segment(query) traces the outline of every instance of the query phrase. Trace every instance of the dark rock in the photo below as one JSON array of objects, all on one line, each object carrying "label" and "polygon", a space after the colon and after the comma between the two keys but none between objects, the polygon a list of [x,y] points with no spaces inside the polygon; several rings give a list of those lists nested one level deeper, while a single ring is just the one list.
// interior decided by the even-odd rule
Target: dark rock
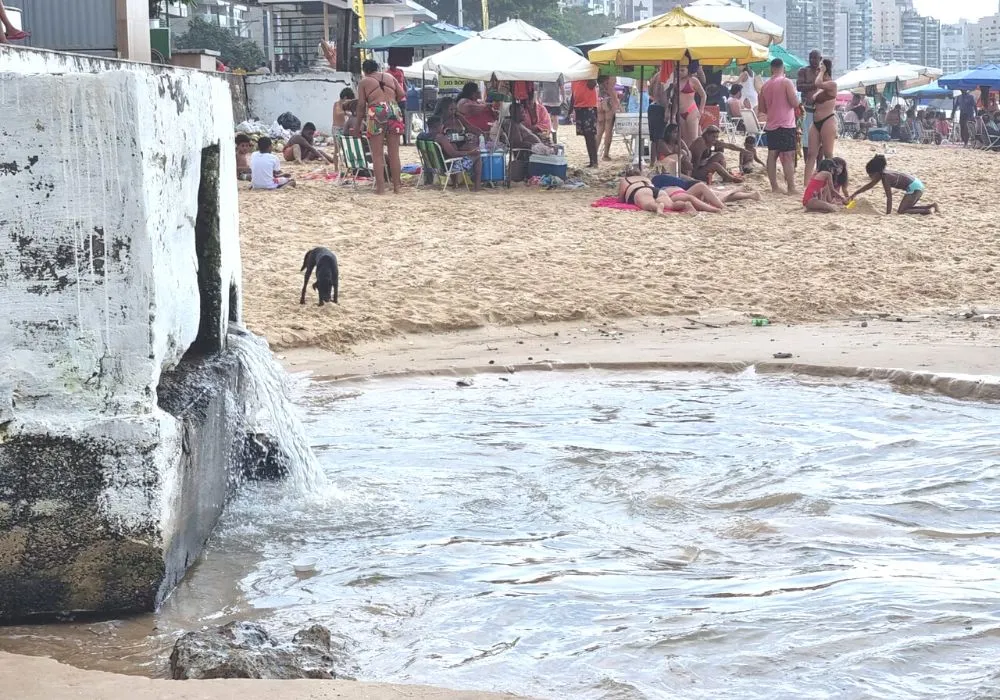
[{"label": "dark rock", "polygon": [[175,680],[234,678],[265,679],[322,679],[349,678],[334,667],[346,667],[344,650],[338,645],[332,644],[329,630],[320,625],[313,625],[298,632],[290,643],[282,643],[276,640],[260,625],[246,622],[233,622],[217,628],[187,633],[177,640],[170,658],[171,675]]}]

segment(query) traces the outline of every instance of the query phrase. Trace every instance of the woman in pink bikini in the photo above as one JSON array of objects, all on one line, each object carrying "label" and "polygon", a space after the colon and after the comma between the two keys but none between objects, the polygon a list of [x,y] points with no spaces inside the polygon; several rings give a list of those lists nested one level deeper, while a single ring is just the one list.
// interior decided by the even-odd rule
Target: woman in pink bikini
[{"label": "woman in pink bikini", "polygon": [[29,37],[30,33],[16,29],[13,25],[8,16],[4,7],[2,0],[0,0],[0,44],[7,43],[10,41],[19,41]]},{"label": "woman in pink bikini", "polygon": [[700,96],[702,105],[706,102],[706,92],[697,77],[690,75],[688,66],[680,65],[679,70],[680,89],[679,94],[679,107],[681,139],[690,147],[691,143],[700,136],[700,124],[701,114],[695,99],[696,94]]}]

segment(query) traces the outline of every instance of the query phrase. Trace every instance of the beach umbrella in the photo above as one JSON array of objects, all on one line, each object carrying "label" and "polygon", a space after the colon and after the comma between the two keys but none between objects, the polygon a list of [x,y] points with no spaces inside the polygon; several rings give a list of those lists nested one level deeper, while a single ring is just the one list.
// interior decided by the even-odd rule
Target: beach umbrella
[{"label": "beach umbrella", "polygon": [[[717,26],[763,46],[780,43],[784,37],[784,28],[750,11],[732,0],[696,0],[683,8],[691,16]],[[638,20],[616,27],[621,31],[630,31],[641,27],[652,20]],[[655,20],[665,15],[659,15]]]},{"label": "beach umbrella", "polygon": [[[807,65],[807,61],[802,59],[788,51],[785,47],[779,44],[771,44],[768,48],[768,57],[766,60],[753,62],[750,65],[754,72],[761,75],[769,75],[770,67],[770,63],[773,59],[778,58],[782,60],[787,73],[793,74]],[[739,65],[726,69],[726,73],[735,75],[740,72]]]},{"label": "beach umbrella", "polygon": [[944,98],[950,98],[954,96],[954,90],[940,87],[940,79],[923,86],[912,87],[901,91],[900,96],[904,98],[918,100]]},{"label": "beach umbrella", "polygon": [[871,86],[880,87],[890,85],[906,88],[926,85],[941,75],[942,71],[935,68],[900,62],[880,62],[869,58],[855,69],[835,79],[838,90],[859,91]]},{"label": "beach umbrella", "polygon": [[418,48],[449,47],[463,42],[475,34],[444,23],[419,23],[392,33],[356,43],[355,48],[370,50],[387,50],[397,48]]},{"label": "beach umbrella", "polygon": [[463,42],[428,57],[425,62],[426,69],[443,76],[485,81],[489,80],[551,82],[595,79],[598,74],[597,68],[576,52],[556,41],[544,32],[518,19],[512,19],[483,32]]},{"label": "beach umbrella", "polygon": [[639,28],[608,38],[607,42],[590,50],[589,57],[594,64],[641,65],[656,65],[668,61],[697,60],[707,66],[724,66],[735,60],[740,63],[765,60],[768,55],[767,48],[723,29],[711,23],[695,18],[682,8],[675,8],[668,13],[644,22]]},{"label": "beach umbrella", "polygon": [[937,81],[939,85],[945,88],[955,90],[974,90],[982,86],[992,89],[1000,89],[1000,65],[985,64],[976,67],[955,73],[942,76]]},{"label": "beach umbrella", "polygon": [[[639,105],[642,101],[645,66],[659,66],[664,63],[697,60],[708,66],[724,66],[735,60],[744,63],[767,58],[767,48],[690,15],[682,8],[676,8],[667,13],[644,23],[637,29],[609,38],[607,42],[589,51],[590,62],[603,66],[614,66],[621,70],[630,70],[639,65]],[[642,167],[642,109],[639,113],[639,163]],[[679,73],[674,71],[678,83],[675,95],[679,92]]]}]

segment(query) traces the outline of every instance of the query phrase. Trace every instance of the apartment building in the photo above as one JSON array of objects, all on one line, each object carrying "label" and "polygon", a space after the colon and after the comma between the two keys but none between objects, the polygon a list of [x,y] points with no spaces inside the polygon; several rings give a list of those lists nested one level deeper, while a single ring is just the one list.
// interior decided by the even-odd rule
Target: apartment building
[{"label": "apartment building", "polygon": [[970,28],[970,23],[964,20],[958,24],[941,26],[940,48],[941,52],[941,68],[947,74],[967,69],[977,65],[977,59],[976,50],[972,43]]},{"label": "apartment building", "polygon": [[263,13],[255,3],[224,0],[206,0],[191,7],[172,1],[168,5],[169,25],[175,35],[185,33],[191,20],[198,18],[213,25],[228,29],[240,37],[262,41],[263,35]]},{"label": "apartment building", "polygon": [[787,0],[786,6],[785,35],[785,46],[794,54],[804,57],[814,49],[818,49],[826,56],[835,56],[837,51],[836,42],[836,29],[838,0]]},{"label": "apartment building", "polygon": [[833,56],[835,73],[839,74],[852,69],[872,55],[873,30],[872,25],[872,4],[870,0],[840,0],[836,15],[834,40],[835,44],[835,52]]}]

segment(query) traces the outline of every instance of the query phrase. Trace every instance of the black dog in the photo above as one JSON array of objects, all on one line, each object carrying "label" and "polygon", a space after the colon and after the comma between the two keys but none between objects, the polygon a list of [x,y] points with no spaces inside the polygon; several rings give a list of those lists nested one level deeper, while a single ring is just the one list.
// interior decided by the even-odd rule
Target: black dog
[{"label": "black dog", "polygon": [[300,271],[305,270],[305,276],[299,304],[305,304],[305,297],[308,284],[314,268],[316,272],[316,281],[312,287],[318,290],[319,298],[319,305],[329,302],[338,303],[339,271],[337,258],[335,254],[323,247],[317,247],[307,252],[304,259],[303,265]]}]

